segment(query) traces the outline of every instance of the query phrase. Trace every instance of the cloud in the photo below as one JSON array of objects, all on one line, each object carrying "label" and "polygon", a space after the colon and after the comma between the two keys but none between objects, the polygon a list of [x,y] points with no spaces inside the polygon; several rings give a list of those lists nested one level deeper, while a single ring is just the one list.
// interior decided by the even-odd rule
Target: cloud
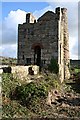
[{"label": "cloud", "polygon": [[51,6],[50,5],[45,8],[41,10],[37,10],[34,12],[33,13],[33,14],[36,18],[37,19],[41,16],[46,12],[49,10],[52,11],[56,10]]},{"label": "cloud", "polygon": [[75,41],[76,37],[70,37],[70,43],[69,41],[70,49],[70,58],[73,59],[78,59],[78,40],[76,43],[76,39]]},{"label": "cloud", "polygon": [[[18,55],[16,54],[17,48],[17,38],[18,34],[17,36],[18,32],[18,24],[21,24],[25,22],[26,16],[26,12],[19,9],[16,11],[10,11],[10,14],[9,12],[8,16],[5,17],[2,23],[2,36],[1,33],[0,31],[0,39],[2,37],[2,45],[0,47],[0,55],[6,56],[9,57],[7,56],[11,57],[15,57]],[[0,27],[1,29],[1,25]]]},{"label": "cloud", "polygon": [[2,28],[2,44],[13,44],[17,42],[17,38],[18,24],[20,24],[24,22],[25,22],[26,14],[26,12],[19,9],[16,11],[12,11],[7,15],[9,16],[5,17],[4,21],[3,19]]},{"label": "cloud", "polygon": [[[78,53],[78,3],[76,2],[66,2],[66,5],[65,2],[60,2],[62,1],[58,2],[50,2],[49,0],[48,4],[49,2],[49,6],[41,10],[37,11],[34,12],[34,17],[35,15],[37,19],[39,17],[46,12],[48,10],[56,11],[55,10],[54,8],[58,7],[67,8],[68,20],[69,34],[69,40],[70,54],[70,58],[75,59],[77,59],[79,54],[80,57],[80,53]],[[74,51],[75,49],[76,53]]]},{"label": "cloud", "polygon": [[0,49],[2,53],[1,54],[6,57],[11,57],[15,58],[17,55],[17,44],[11,44],[13,45],[9,45],[5,46],[7,45],[2,45],[2,49],[0,46]]},{"label": "cloud", "polygon": [[80,1],[78,4],[78,56],[80,60]]},{"label": "cloud", "polygon": [[[67,8],[68,20],[69,34],[69,40],[70,54],[70,58],[75,59],[77,59],[79,54],[78,53],[78,3],[76,2],[66,2],[66,5],[65,2],[61,2],[57,3],[58,2],[52,3],[54,2],[49,2],[49,5],[53,7],[55,6],[55,8],[59,6],[62,7]],[[75,56],[75,52],[74,52],[75,50],[77,54]]]},{"label": "cloud", "polygon": [[[56,9],[53,9],[59,6],[62,7],[66,7],[68,10],[68,15],[69,35],[70,37],[69,38],[70,54],[70,58],[75,59],[79,58],[78,57],[78,8],[77,3],[71,2],[73,3],[68,3],[67,1],[66,5],[64,1],[64,3],[60,2],[59,3],[55,2],[56,3],[50,2],[48,2],[49,4],[50,5],[45,8],[41,10],[37,10],[33,12],[33,15],[37,18],[38,18],[48,10],[54,11]],[[3,33],[2,38],[3,36],[3,40],[2,42],[4,46],[4,50],[3,51],[4,55],[7,54],[5,55],[9,55],[10,52],[6,50],[8,50],[9,49],[6,49],[10,46],[14,45],[12,44],[18,45],[16,44],[17,42],[17,32],[18,24],[24,23],[25,22],[26,12],[19,9],[16,11],[11,11],[5,19],[4,19],[2,27]],[[11,47],[10,48],[10,50],[13,51],[14,51],[12,46],[12,50]],[[7,47],[5,47],[7,43],[8,46],[8,47]],[[12,52],[13,53],[13,57],[14,55],[14,53]],[[16,47],[14,47],[15,49],[16,49]],[[15,54],[15,57],[17,55]],[[15,51],[16,54],[16,50]],[[79,48],[80,50],[80,47]]]},{"label": "cloud", "polygon": [[1,45],[0,48],[0,56],[2,56],[3,47]]},{"label": "cloud", "polygon": [[80,36],[78,39],[78,59],[80,59]]}]

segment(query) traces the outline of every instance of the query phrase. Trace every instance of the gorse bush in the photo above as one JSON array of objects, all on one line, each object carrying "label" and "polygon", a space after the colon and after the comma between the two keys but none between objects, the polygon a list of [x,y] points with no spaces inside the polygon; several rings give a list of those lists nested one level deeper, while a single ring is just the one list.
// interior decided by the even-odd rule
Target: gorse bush
[{"label": "gorse bush", "polygon": [[59,71],[59,67],[57,61],[53,58],[52,58],[49,65],[48,66],[49,71],[57,74]]},{"label": "gorse bush", "polygon": [[46,81],[46,85],[47,85],[49,90],[52,89],[56,89],[60,90],[60,86],[61,86],[58,76],[55,74],[51,73],[51,75],[50,73],[48,77],[47,75]]},{"label": "gorse bush", "polygon": [[59,84],[58,82],[58,78],[56,74],[51,73],[50,72],[48,76],[46,75],[40,78],[34,79],[32,82],[28,83],[26,81],[22,82],[22,81],[16,78],[14,78],[14,74],[12,74],[4,73],[2,76],[3,80],[2,81],[2,91],[4,95],[5,93],[6,97],[3,96],[3,104],[4,102],[3,109],[3,116],[7,116],[11,118],[12,116],[12,118],[16,116],[19,118],[20,116],[24,118],[26,117],[24,116],[30,116],[34,114],[35,117],[35,114],[41,115],[39,114],[44,114],[44,110],[46,109],[46,99],[48,96],[48,92],[52,90],[50,89],[58,88]]},{"label": "gorse bush", "polygon": [[29,107],[30,106],[32,106],[38,103],[39,99],[46,99],[49,91],[52,89],[56,88],[59,89],[60,88],[59,81],[58,81],[56,76],[52,74],[51,75],[41,80],[36,80],[32,82],[25,84],[20,85],[22,86],[17,86],[14,92],[13,90],[12,93],[10,95],[12,99],[16,98],[14,99],[21,101],[19,102]]},{"label": "gorse bush", "polygon": [[21,102],[22,100],[22,103],[27,105],[28,103],[28,105],[32,103],[30,102],[35,100],[34,99],[38,100],[36,99],[43,97],[45,98],[47,96],[47,92],[48,92],[45,86],[44,85],[40,85],[38,86],[34,83],[32,82],[26,85],[17,86],[15,90],[16,99],[20,100]]},{"label": "gorse bush", "polygon": [[13,79],[12,74],[8,73],[3,73],[2,76],[2,93],[6,94],[4,95],[8,97],[9,97],[9,94],[11,90],[12,90],[14,86],[13,83]]},{"label": "gorse bush", "polygon": [[19,80],[18,79],[14,79],[13,76],[13,74],[12,73],[3,73],[2,76],[2,94],[5,94],[6,97],[9,97],[10,92],[14,90],[19,83]]}]

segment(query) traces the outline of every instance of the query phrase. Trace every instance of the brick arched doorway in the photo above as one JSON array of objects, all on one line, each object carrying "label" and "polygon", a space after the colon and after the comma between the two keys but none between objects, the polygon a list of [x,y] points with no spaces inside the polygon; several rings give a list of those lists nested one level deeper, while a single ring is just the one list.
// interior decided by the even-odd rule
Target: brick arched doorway
[{"label": "brick arched doorway", "polygon": [[41,64],[41,50],[43,47],[43,45],[39,43],[34,44],[32,45],[32,49],[34,49],[34,64],[38,65],[39,67]]},{"label": "brick arched doorway", "polygon": [[34,47],[34,64],[38,65],[39,67],[41,63],[41,47],[37,45],[37,46]]}]

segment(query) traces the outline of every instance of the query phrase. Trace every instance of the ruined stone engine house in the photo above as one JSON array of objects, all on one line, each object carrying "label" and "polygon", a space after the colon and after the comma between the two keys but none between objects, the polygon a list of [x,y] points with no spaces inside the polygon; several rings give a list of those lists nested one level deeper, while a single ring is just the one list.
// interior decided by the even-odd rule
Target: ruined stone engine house
[{"label": "ruined stone engine house", "polygon": [[59,7],[55,9],[55,13],[51,11],[48,11],[40,17],[37,21],[31,13],[26,14],[26,22],[18,25],[18,61],[17,61],[19,65],[29,65],[31,64],[40,66],[40,65],[44,66],[49,64],[51,59],[52,58],[56,59],[59,65],[59,74],[62,81],[65,79],[68,79],[70,75],[69,72],[69,40],[68,27],[67,10],[66,8],[61,8]]}]

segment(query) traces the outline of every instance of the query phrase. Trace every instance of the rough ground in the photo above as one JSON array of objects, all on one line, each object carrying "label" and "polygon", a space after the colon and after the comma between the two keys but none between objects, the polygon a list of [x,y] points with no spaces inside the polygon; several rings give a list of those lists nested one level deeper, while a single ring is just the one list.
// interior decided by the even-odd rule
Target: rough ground
[{"label": "rough ground", "polygon": [[[23,106],[25,105],[20,104],[19,100],[12,99],[11,101],[10,97],[5,96],[5,94],[3,94],[2,99],[2,107],[3,105],[2,112],[2,117],[5,118],[13,118],[28,119],[32,120],[33,119],[40,120],[38,119],[45,120],[43,119],[48,120],[52,119],[59,120],[57,119],[66,120],[80,120],[80,84],[79,73],[76,77],[75,74],[71,79],[66,81],[61,85],[59,89],[55,89],[53,88],[51,92],[50,90],[50,95],[48,92],[48,96],[47,99],[43,99],[45,98],[38,99],[37,103],[35,100],[35,103],[28,106]],[[47,77],[40,75],[42,76],[29,76],[30,80],[33,81],[41,81],[45,78],[46,79]],[[52,99],[51,95],[54,94],[53,96],[54,96]],[[22,82],[21,84],[23,84]]]}]

